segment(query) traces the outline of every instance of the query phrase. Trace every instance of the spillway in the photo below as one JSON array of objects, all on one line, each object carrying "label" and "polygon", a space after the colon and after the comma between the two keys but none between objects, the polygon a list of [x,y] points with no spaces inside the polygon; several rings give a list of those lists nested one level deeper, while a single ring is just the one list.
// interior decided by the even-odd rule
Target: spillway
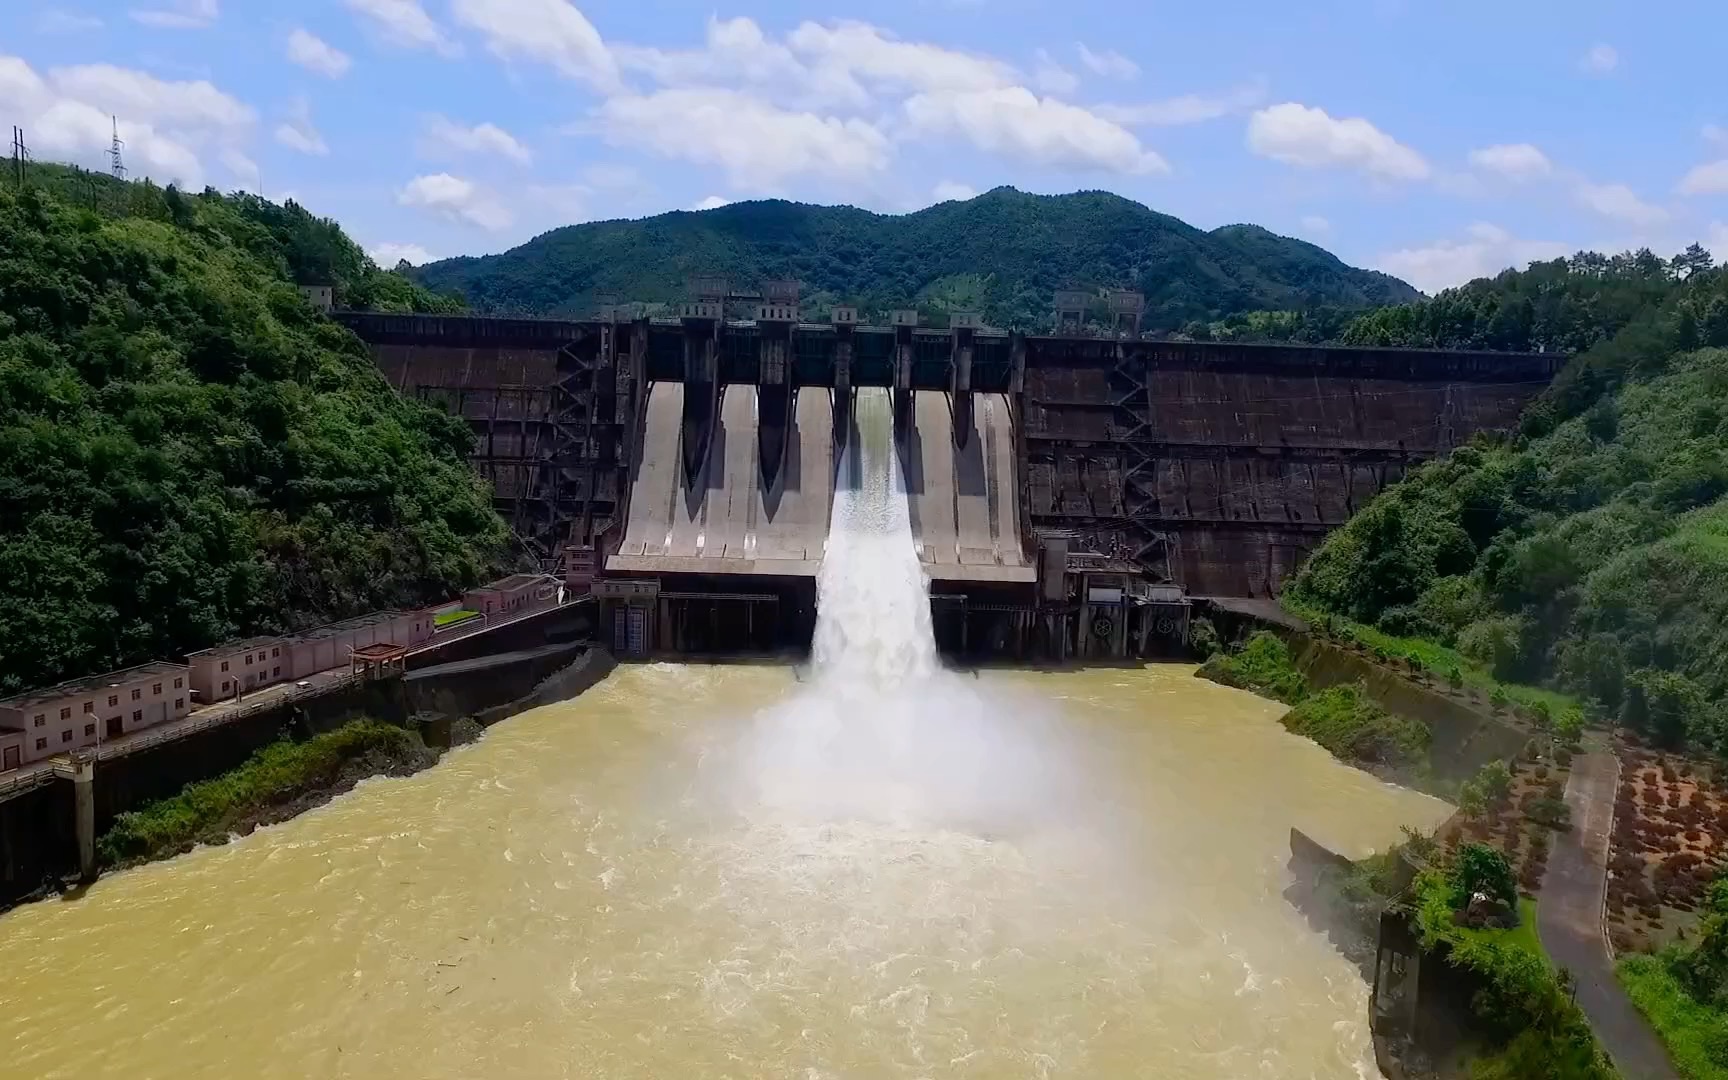
[{"label": "spillway", "polygon": [[1281,899],[1290,826],[1354,855],[1397,838],[1397,825],[1434,826],[1448,808],[1349,768],[1277,725],[1278,705],[1192,677],[1192,666],[960,676],[938,662],[908,487],[884,391],[860,398],[818,574],[821,607],[809,666],[630,664],[579,698],[518,716],[416,777],[372,780],[327,806],[231,843],[101,879],[80,899],[32,904],[0,918],[9,1005],[0,1020],[8,1067],[19,1076],[185,1080],[332,1078],[799,1078],[1180,1077],[1372,1077],[1365,985],[1355,969]]},{"label": "spillway", "polygon": [[[815,577],[827,542],[836,483],[848,482],[840,470],[848,431],[835,429],[834,418],[852,416],[853,406],[835,410],[835,396],[882,392],[877,388],[838,391],[819,386],[797,388],[778,468],[770,472],[762,455],[756,385],[730,384],[721,389],[719,415],[713,424],[689,423],[685,383],[661,380],[649,388],[643,421],[642,451],[632,483],[624,537],[606,567],[617,573]],[[1032,583],[1037,575],[1024,554],[1020,532],[1012,413],[1006,394],[979,394],[956,431],[956,409],[944,391],[910,391],[910,419],[894,437],[906,480],[903,491],[919,558],[938,581]]]}]

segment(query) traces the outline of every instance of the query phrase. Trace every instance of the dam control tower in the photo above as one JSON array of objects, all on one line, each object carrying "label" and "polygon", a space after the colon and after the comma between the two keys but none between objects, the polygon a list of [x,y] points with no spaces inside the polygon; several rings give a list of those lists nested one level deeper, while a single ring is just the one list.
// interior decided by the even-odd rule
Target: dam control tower
[{"label": "dam control tower", "polygon": [[1271,599],[1325,534],[1406,471],[1483,431],[1506,430],[1564,362],[1565,356],[1203,342],[1157,338],[1142,331],[1145,297],[1131,290],[1059,289],[1053,300],[1055,335],[1031,336],[992,328],[974,311],[926,319],[912,309],[869,314],[841,304],[807,311],[798,281],[773,279],[742,290],[721,276],[690,279],[683,300],[667,306],[603,302],[587,320],[334,313],[369,345],[378,367],[399,391],[466,418],[475,431],[474,467],[493,487],[496,506],[544,569],[600,601],[599,635],[621,656],[767,654],[807,648],[814,628],[816,581],[828,535],[848,440],[858,438],[853,404],[861,387],[882,387],[891,395],[894,445],[918,558],[928,576],[936,635],[944,652],[963,659],[1108,659],[1155,654],[1181,642],[1191,596]]}]

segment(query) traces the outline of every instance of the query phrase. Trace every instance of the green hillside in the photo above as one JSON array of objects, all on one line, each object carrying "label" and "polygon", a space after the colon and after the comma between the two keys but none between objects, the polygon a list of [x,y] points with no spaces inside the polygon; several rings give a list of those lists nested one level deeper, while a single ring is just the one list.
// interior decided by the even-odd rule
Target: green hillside
[{"label": "green hillside", "polygon": [[966,202],[946,202],[902,217],[780,201],[743,202],[703,212],[674,212],[640,220],[594,223],[559,228],[501,255],[440,261],[413,271],[416,279],[437,290],[459,293],[477,310],[494,313],[585,315],[601,294],[651,303],[680,299],[688,278],[712,272],[742,286],[787,276],[802,281],[806,307],[818,317],[832,304],[855,304],[869,314],[915,305],[935,316],[953,309],[980,309],[993,325],[1035,329],[1048,324],[1053,290],[1063,287],[1134,287],[1147,295],[1147,327],[1166,330],[1243,311],[1331,306],[1356,309],[1417,299],[1416,290],[1385,274],[1351,268],[1318,247],[1242,224],[1205,232],[1104,191],[1042,197],[1002,187]]},{"label": "green hillside", "polygon": [[0,195],[0,692],[184,652],[232,637],[451,595],[497,567],[508,533],[464,458],[472,437],[464,422],[399,397],[375,369],[362,342],[309,307],[295,287],[295,274],[336,283],[350,302],[397,310],[450,306],[400,276],[379,269],[331,222],[247,196],[195,195],[47,166],[31,168],[26,188]]},{"label": "green hillside", "polygon": [[1421,304],[1371,313],[1349,326],[1345,339],[1390,344],[1585,347],[1525,414],[1522,433],[1511,441],[1481,441],[1419,470],[1372,501],[1311,556],[1286,598],[1300,607],[1341,615],[1393,634],[1438,640],[1503,679],[1545,683],[1585,700],[1599,719],[1623,723],[1661,743],[1728,753],[1728,276],[1697,246],[1670,261],[1643,252],[1611,258],[1582,255],[1479,281]]}]

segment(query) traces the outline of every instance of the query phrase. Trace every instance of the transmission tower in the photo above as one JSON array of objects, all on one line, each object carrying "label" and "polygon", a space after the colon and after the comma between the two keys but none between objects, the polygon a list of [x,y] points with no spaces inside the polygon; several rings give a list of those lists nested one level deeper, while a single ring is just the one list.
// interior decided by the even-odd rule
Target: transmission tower
[{"label": "transmission tower", "polygon": [[25,185],[26,173],[26,167],[29,160],[29,152],[25,142],[23,129],[15,125],[13,129],[13,136],[12,155],[17,187],[21,191]]},{"label": "transmission tower", "polygon": [[113,132],[111,146],[109,152],[111,163],[111,174],[118,180],[124,180],[127,174],[127,170],[123,162],[122,151],[124,143],[118,135],[117,118],[112,116]]}]

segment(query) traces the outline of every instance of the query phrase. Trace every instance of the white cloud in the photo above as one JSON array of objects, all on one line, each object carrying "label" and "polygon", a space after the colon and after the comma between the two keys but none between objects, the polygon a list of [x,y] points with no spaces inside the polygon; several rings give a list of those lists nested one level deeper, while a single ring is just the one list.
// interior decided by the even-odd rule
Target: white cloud
[{"label": "white cloud", "polygon": [[1332,224],[1327,218],[1317,215],[1308,215],[1301,218],[1299,224],[1304,232],[1315,235],[1325,235],[1330,233],[1332,229]]},{"label": "white cloud", "polygon": [[532,155],[526,146],[505,130],[489,122],[470,127],[459,124],[438,114],[427,117],[425,135],[421,142],[421,153],[433,157],[472,154],[504,158],[521,165],[531,163]]},{"label": "white cloud", "polygon": [[275,128],[274,137],[278,143],[298,152],[314,156],[328,155],[329,149],[323,138],[314,125],[308,101],[304,97],[296,99],[291,105],[286,119]]},{"label": "white cloud", "polygon": [[1553,170],[1553,164],[1539,148],[1527,143],[1494,145],[1469,151],[1469,160],[1474,167],[1514,181],[1525,181],[1549,175]]},{"label": "white cloud", "polygon": [[1728,223],[1720,222],[1713,222],[1709,225],[1704,243],[1705,247],[1712,252],[1719,264],[1728,264]]},{"label": "white cloud", "polygon": [[290,61],[315,73],[334,79],[342,77],[350,69],[352,61],[350,57],[302,28],[295,28],[287,39],[286,54]]},{"label": "white cloud", "polygon": [[788,108],[818,110],[835,106],[863,107],[870,104],[870,95],[848,70],[831,65],[806,63],[787,44],[768,39],[755,22],[745,16],[724,20],[709,18],[703,48],[678,51],[618,44],[611,51],[620,67],[645,73],[654,81],[668,87],[732,86],[754,90]]},{"label": "white cloud", "polygon": [[218,158],[242,190],[257,192],[261,185],[261,175],[259,167],[253,159],[238,149],[231,148],[222,151]]},{"label": "white cloud", "polygon": [[832,70],[883,91],[960,91],[993,89],[1014,85],[1019,79],[1013,68],[997,60],[929,44],[900,41],[865,23],[841,22],[825,26],[806,21],[790,34],[789,44],[807,63]]},{"label": "white cloud", "polygon": [[697,212],[719,208],[731,204],[732,201],[718,195],[708,195],[689,209]]},{"label": "white cloud", "polygon": [[195,190],[203,188],[206,178],[199,151],[237,147],[249,137],[256,117],[252,110],[206,81],[169,82],[141,72],[108,65],[88,65],[52,69],[41,75],[21,58],[0,55],[0,97],[10,116],[27,131],[32,149],[39,159],[68,161],[106,171],[116,115],[126,163],[133,174]]},{"label": "white cloud", "polygon": [[1247,144],[1252,152],[1284,163],[1308,168],[1333,167],[1357,168],[1379,178],[1394,180],[1422,180],[1430,176],[1430,166],[1419,153],[1403,145],[1362,118],[1335,119],[1323,110],[1294,103],[1284,103],[1254,112],[1248,125]]},{"label": "white cloud", "polygon": [[494,232],[510,227],[514,219],[510,211],[491,193],[468,180],[445,173],[418,176],[398,192],[397,200],[400,205],[417,208],[454,222],[472,225]]},{"label": "white cloud", "polygon": [[772,189],[791,177],[805,174],[852,180],[884,169],[893,152],[887,137],[868,121],[783,109],[749,94],[731,90],[667,89],[648,94],[624,94],[611,98],[592,111],[597,130],[611,145],[634,146],[671,158],[720,167],[735,187],[754,190]]},{"label": "white cloud", "polygon": [[434,260],[434,256],[424,247],[415,243],[404,243],[382,242],[370,246],[366,249],[368,254],[378,266],[387,269],[392,269],[400,262],[405,260],[412,265],[421,265]]},{"label": "white cloud", "polygon": [[1100,53],[1091,51],[1084,43],[1077,43],[1077,49],[1081,62],[1087,69],[1100,76],[1128,80],[1136,78],[1140,73],[1138,65],[1114,50],[1106,50]]},{"label": "white cloud", "polygon": [[581,80],[606,93],[621,89],[616,61],[593,25],[581,11],[565,0],[452,0],[451,9],[456,21],[483,34],[491,52],[503,60],[526,60],[544,63],[567,77]]},{"label": "white cloud", "polygon": [[1107,120],[1130,126],[1171,126],[1201,123],[1253,108],[1261,103],[1267,94],[1264,81],[1256,81],[1216,94],[1190,94],[1149,102],[1126,104],[1109,104],[1094,106],[1091,111]]},{"label": "white cloud", "polygon": [[1375,263],[1376,268],[1401,278],[1429,294],[1481,277],[1493,275],[1509,267],[1522,267],[1533,261],[1555,259],[1569,254],[1567,245],[1553,242],[1522,240],[1493,224],[1479,223],[1470,226],[1463,240],[1442,240],[1425,247],[1400,249],[1381,256]]},{"label": "white cloud", "polygon": [[460,55],[461,49],[427,13],[418,0],[343,0],[349,9],[364,17],[376,32],[392,44],[415,49],[429,49],[445,56]]},{"label": "white cloud", "polygon": [[1573,193],[1579,203],[1599,215],[1639,225],[1652,225],[1667,220],[1668,214],[1666,210],[1643,201],[1625,184],[1596,184],[1585,181],[1578,184]]},{"label": "white cloud", "polygon": [[1079,79],[1071,72],[1059,65],[1044,48],[1036,51],[1035,58],[1036,64],[1034,77],[1039,89],[1052,94],[1071,94],[1079,88]]},{"label": "white cloud", "polygon": [[1619,56],[1616,49],[1606,44],[1595,44],[1580,60],[1581,68],[1590,74],[1606,74],[1615,70],[1619,64]]},{"label": "white cloud", "polygon": [[904,112],[911,129],[920,135],[961,135],[979,149],[1045,167],[1137,174],[1168,173],[1168,163],[1122,126],[1076,106],[1048,98],[1040,99],[1022,86],[983,90],[917,93],[904,102]]},{"label": "white cloud", "polygon": [[1728,158],[1694,167],[1680,181],[1677,189],[1682,195],[1705,195],[1728,194]]},{"label": "white cloud", "polygon": [[966,201],[976,197],[979,193],[976,189],[967,184],[945,180],[937,184],[932,193],[933,201],[937,203],[948,201]]},{"label": "white cloud", "polygon": [[84,33],[101,28],[105,24],[101,18],[61,9],[50,8],[39,13],[35,25],[37,32],[44,34],[69,34]]},{"label": "white cloud", "polygon": [[171,0],[167,7],[156,9],[134,9],[129,12],[130,18],[142,24],[159,28],[184,29],[198,29],[211,25],[219,16],[217,0]]}]

